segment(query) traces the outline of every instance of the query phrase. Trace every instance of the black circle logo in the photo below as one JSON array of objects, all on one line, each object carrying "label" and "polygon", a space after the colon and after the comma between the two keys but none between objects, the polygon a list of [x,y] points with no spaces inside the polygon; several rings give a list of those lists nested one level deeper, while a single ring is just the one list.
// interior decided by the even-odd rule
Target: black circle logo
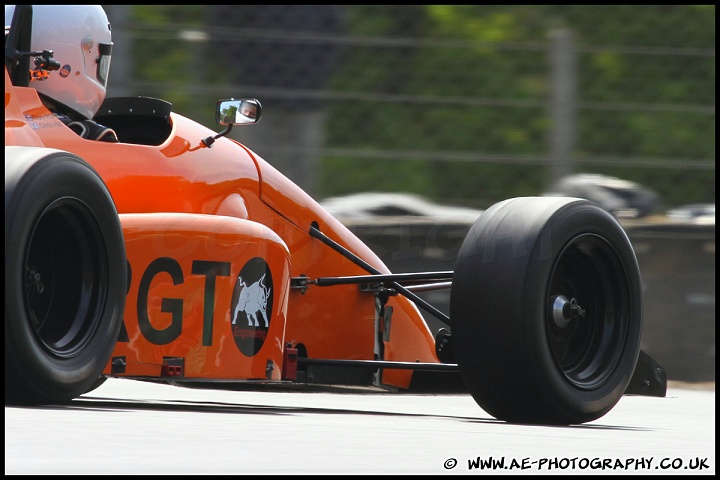
[{"label": "black circle logo", "polygon": [[251,357],[257,354],[264,342],[270,325],[273,308],[274,291],[272,277],[268,264],[261,257],[255,257],[245,264],[236,280],[231,303],[231,327],[234,340],[240,351],[244,354]]}]

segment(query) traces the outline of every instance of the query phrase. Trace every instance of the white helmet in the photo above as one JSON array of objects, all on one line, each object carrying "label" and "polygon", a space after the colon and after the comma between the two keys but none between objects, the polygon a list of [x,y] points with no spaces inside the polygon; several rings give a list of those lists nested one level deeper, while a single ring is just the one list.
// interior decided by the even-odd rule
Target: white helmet
[{"label": "white helmet", "polygon": [[[33,13],[31,47],[32,51],[50,50],[54,52],[53,58],[61,65],[59,70],[50,71],[46,78],[32,81],[30,86],[53,101],[70,109],[87,118],[92,118],[100,107],[105,98],[112,46],[110,24],[102,7],[98,5],[33,5]],[[13,14],[14,6],[5,6],[5,21],[8,26]]]}]

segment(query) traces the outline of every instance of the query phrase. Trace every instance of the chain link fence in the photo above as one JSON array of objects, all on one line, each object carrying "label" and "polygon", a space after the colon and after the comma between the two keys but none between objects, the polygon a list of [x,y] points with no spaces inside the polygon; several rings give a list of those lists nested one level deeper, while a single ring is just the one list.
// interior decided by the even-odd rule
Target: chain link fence
[{"label": "chain link fence", "polygon": [[433,200],[482,208],[508,197],[542,194],[554,180],[572,172],[600,173],[634,181],[659,193],[662,209],[689,203],[715,203],[715,6],[655,6],[301,5],[175,6],[105,6],[113,28],[114,47],[109,96],[140,95],[160,97],[173,103],[175,111],[215,129],[212,109],[219,98],[257,97],[263,104],[263,119],[256,125],[233,129],[232,134],[319,199],[367,190],[417,192]]}]

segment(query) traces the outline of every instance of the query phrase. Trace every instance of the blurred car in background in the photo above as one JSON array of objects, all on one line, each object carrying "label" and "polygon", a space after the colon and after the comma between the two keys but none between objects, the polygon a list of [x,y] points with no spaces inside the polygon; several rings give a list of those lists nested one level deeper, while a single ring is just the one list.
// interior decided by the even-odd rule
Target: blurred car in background
[{"label": "blurred car in background", "polygon": [[479,217],[483,210],[456,206],[443,205],[432,202],[419,195],[404,193],[378,192],[364,192],[345,196],[331,197],[325,199],[319,203],[335,217],[341,220],[360,220],[391,216],[440,218],[452,221],[465,221],[471,224]]},{"label": "blurred car in background", "polygon": [[589,174],[583,173],[565,176],[558,180],[543,196],[567,196],[587,199],[594,202],[618,218],[642,218],[654,212],[659,200],[659,194],[634,182],[600,174]]},{"label": "blurred car in background", "polygon": [[706,204],[690,204],[681,206],[668,210],[667,214],[668,218],[673,220],[701,224],[715,224],[715,204]]}]

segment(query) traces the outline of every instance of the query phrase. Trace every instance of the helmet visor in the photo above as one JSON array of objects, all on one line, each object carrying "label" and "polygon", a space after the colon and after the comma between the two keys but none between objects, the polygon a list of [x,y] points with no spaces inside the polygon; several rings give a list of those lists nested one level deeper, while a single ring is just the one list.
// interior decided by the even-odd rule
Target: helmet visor
[{"label": "helmet visor", "polygon": [[99,57],[97,60],[97,72],[96,76],[98,81],[104,86],[106,87],[107,85],[108,76],[110,65],[112,48],[112,44],[104,44],[100,43],[99,46]]}]

